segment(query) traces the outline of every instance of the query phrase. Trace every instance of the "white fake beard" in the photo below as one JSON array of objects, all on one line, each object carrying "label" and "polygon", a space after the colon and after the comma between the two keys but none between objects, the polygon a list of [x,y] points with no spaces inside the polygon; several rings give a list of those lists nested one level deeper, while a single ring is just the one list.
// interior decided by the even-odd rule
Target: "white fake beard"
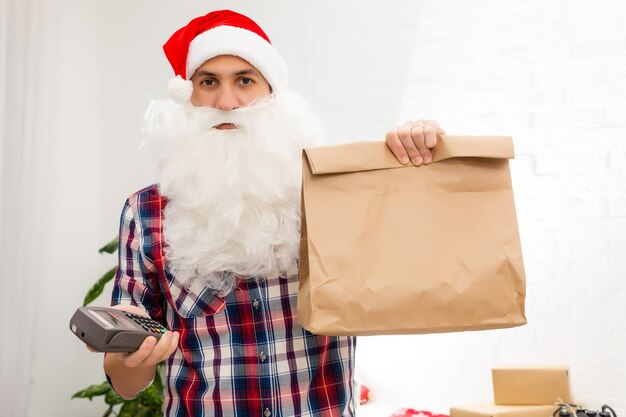
[{"label": "white fake beard", "polygon": [[[247,107],[226,112],[206,107],[181,106],[167,101],[151,107],[148,123],[148,144],[157,144],[160,193],[169,199],[164,211],[163,230],[166,245],[165,254],[170,271],[179,283],[189,286],[193,280],[200,279],[218,295],[224,296],[235,288],[239,279],[263,279],[276,276],[290,268],[298,257],[300,231],[301,150],[318,142],[323,136],[322,124],[301,98],[289,93],[257,102]],[[222,123],[234,123],[239,129],[219,130],[212,128]]]}]

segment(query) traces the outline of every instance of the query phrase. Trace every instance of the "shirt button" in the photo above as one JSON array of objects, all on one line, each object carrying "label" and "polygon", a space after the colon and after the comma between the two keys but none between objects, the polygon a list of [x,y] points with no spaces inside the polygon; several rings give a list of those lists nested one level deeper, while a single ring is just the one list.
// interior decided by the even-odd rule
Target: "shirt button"
[{"label": "shirt button", "polygon": [[263,352],[261,352],[259,356],[261,361],[263,362],[267,359],[267,355]]},{"label": "shirt button", "polygon": [[257,309],[260,307],[260,303],[259,300],[255,299],[253,302],[253,306],[256,310]]},{"label": "shirt button", "polygon": [[264,412],[264,416],[266,417],[270,417],[272,414],[271,410],[269,408],[265,408]]}]

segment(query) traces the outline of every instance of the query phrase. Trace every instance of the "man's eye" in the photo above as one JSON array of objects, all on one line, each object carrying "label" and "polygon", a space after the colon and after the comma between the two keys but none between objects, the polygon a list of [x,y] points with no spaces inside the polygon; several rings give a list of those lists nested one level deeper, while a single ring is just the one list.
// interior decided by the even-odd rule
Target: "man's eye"
[{"label": "man's eye", "polygon": [[252,79],[243,77],[245,78],[240,79],[240,83],[243,85],[249,85],[253,83],[254,81]]},{"label": "man's eye", "polygon": [[203,85],[207,86],[211,86],[215,85],[215,80],[209,79],[204,79],[206,80],[202,80],[200,84]]}]

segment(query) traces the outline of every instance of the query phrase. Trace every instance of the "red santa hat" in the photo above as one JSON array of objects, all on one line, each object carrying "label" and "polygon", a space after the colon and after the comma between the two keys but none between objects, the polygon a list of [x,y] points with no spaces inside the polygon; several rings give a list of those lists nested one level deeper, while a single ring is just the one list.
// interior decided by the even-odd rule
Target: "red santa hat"
[{"label": "red santa hat", "polygon": [[176,77],[171,80],[168,86],[170,94],[175,101],[188,103],[192,92],[192,84],[190,80],[197,68],[209,59],[219,55],[234,55],[246,60],[260,72],[272,88],[273,93],[278,94],[287,90],[288,71],[285,63],[264,32],[253,20],[241,14],[228,10],[221,10],[212,12],[192,20],[185,26],[176,31],[163,46],[164,51],[174,71]]}]

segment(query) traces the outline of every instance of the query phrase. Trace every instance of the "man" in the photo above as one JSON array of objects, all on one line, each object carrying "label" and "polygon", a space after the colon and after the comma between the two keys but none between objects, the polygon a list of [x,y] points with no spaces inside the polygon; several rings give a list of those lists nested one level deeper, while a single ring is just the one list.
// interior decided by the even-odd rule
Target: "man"
[{"label": "man", "polygon": [[[300,221],[300,157],[302,148],[313,145],[323,132],[321,125],[302,100],[287,92],[287,68],[260,26],[245,16],[224,9],[193,20],[170,38],[163,48],[177,76],[169,85],[173,101],[153,110],[148,132],[158,155],[159,183],[134,193],[127,201],[121,216],[119,262],[111,303],[118,309],[149,315],[170,329],[159,341],[149,336],[135,353],[106,353],[103,367],[114,389],[125,398],[133,398],[152,382],[158,362],[167,360],[165,416],[354,416],[354,337],[315,336],[299,326],[296,315],[298,283],[297,269]],[[389,131],[385,140],[401,163],[429,164],[437,134],[443,133],[435,121],[417,121]]]}]

